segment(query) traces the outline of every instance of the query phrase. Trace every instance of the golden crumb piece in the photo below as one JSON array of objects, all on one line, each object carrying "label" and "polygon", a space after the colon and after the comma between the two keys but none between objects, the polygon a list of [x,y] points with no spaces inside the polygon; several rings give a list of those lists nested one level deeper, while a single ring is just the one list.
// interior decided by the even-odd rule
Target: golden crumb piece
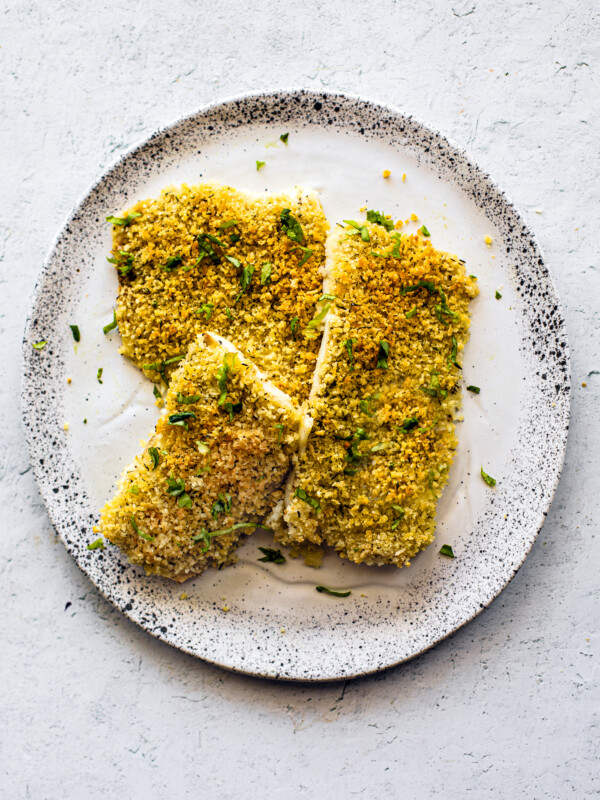
[{"label": "golden crumb piece", "polygon": [[410,216],[410,220],[413,221],[417,221],[418,219],[418,215],[413,212]]},{"label": "golden crumb piece", "polygon": [[222,609],[225,612],[229,612],[230,609],[229,606],[223,606]]},{"label": "golden crumb piece", "polygon": [[587,384],[586,382],[582,382],[581,386],[585,388],[586,386],[587,388]]},{"label": "golden crumb piece", "polygon": [[390,177],[391,173],[391,171],[387,169],[383,171],[383,178],[385,178],[386,179]]},{"label": "golden crumb piece", "polygon": [[69,423],[67,422],[65,422],[63,426],[63,429],[66,431],[70,430],[69,429]]},{"label": "golden crumb piece", "polygon": [[285,628],[281,628],[280,631],[281,634],[285,634],[286,633],[286,629]]},{"label": "golden crumb piece", "polygon": [[487,234],[484,238],[484,241],[489,247],[492,243],[492,237],[488,235]]},{"label": "golden crumb piece", "polygon": [[406,182],[406,173],[403,173],[402,177],[402,181],[405,182]]},{"label": "golden crumb piece", "polygon": [[338,228],[329,235],[325,293],[336,298],[328,303],[325,336],[309,402],[312,428],[303,438],[295,469],[286,487],[285,532],[276,534],[282,544],[305,541],[332,546],[341,556],[357,563],[405,565],[434,539],[436,503],[447,481],[457,443],[454,422],[461,404],[460,388],[462,353],[469,331],[469,302],[478,292],[475,281],[466,276],[463,264],[453,255],[436,250],[426,237],[389,232],[382,225],[367,223],[368,240]]},{"label": "golden crumb piece", "polygon": [[180,599],[183,600],[184,600],[188,598],[188,594],[185,592],[184,592],[180,594]]},{"label": "golden crumb piece", "polygon": [[67,384],[71,384],[72,383],[72,379],[70,378],[71,377],[67,378]]},{"label": "golden crumb piece", "polygon": [[[233,562],[240,537],[254,531],[282,500],[281,486],[287,474],[292,454],[297,450],[302,416],[289,397],[264,379],[256,367],[227,341],[207,332],[190,346],[187,357],[173,375],[165,399],[165,409],[148,444],[123,475],[116,495],[101,511],[100,531],[104,536],[123,550],[134,564],[142,565],[147,574],[157,574],[180,582],[199,574],[208,566],[223,567]],[[256,480],[261,475],[261,492],[256,492]]]}]

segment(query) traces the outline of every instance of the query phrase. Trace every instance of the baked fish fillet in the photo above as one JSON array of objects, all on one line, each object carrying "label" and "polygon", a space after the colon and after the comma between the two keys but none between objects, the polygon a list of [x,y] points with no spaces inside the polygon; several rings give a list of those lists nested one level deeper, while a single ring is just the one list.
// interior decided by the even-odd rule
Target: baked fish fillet
[{"label": "baked fish fillet", "polygon": [[119,289],[116,313],[122,341],[121,351],[153,381],[167,379],[198,334],[208,329],[237,343],[268,379],[299,404],[308,397],[320,342],[313,317],[322,289],[325,238],[329,227],[316,193],[299,189],[282,195],[250,195],[226,186],[207,184],[192,187],[185,185],[164,190],[158,198],[141,201],[117,217],[108,217],[113,223],[113,250],[110,258],[119,274]]},{"label": "baked fish fillet", "polygon": [[230,563],[241,535],[251,533],[282,499],[281,486],[289,469],[291,456],[297,449],[301,414],[290,398],[266,380],[251,362],[227,341],[210,332],[198,337],[172,377],[165,402],[166,408],[143,452],[125,472],[115,497],[102,509],[99,530],[108,539],[122,549],[133,563],[143,566],[146,572],[182,581],[199,574],[208,566],[220,567]]},{"label": "baked fish fillet", "polygon": [[469,302],[478,292],[474,280],[466,276],[463,264],[454,256],[436,250],[422,234],[404,235],[386,230],[393,225],[382,216],[383,224],[350,222],[343,231],[337,226],[329,236],[324,300],[319,304],[325,316],[325,329],[308,409],[314,423],[303,444],[286,490],[285,529],[279,528],[276,535],[283,544],[306,541],[329,544],[342,556],[357,563],[405,565],[434,539],[436,502],[446,482],[457,443],[454,418],[461,404],[460,363],[469,328]]}]

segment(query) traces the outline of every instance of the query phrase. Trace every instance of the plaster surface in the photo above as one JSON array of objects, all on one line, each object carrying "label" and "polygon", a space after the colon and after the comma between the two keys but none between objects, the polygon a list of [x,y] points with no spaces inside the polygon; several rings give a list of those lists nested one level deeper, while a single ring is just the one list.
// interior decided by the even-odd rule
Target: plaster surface
[{"label": "plaster surface", "polygon": [[[5,4],[0,21],[0,173],[3,179],[0,221],[0,332],[3,357],[0,412],[4,444],[0,452],[0,579],[4,639],[0,648],[0,796],[33,798],[305,798],[585,798],[599,795],[598,734],[600,699],[598,660],[598,466],[600,447],[600,265],[598,261],[600,218],[599,111],[600,15],[594,3],[431,1],[417,5],[387,0],[351,4],[306,0],[300,7],[273,1],[251,7],[236,0],[213,4],[186,1],[82,4],[66,0],[32,3],[15,1]],[[563,477],[543,530],[519,574],[488,610],[448,640],[412,662],[370,678],[330,685],[279,684],[233,675],[201,663],[152,639],[106,603],[74,564],[52,529],[33,480],[19,419],[20,343],[30,296],[46,252],[70,208],[92,180],[124,150],[162,125],[209,102],[244,91],[289,86],[336,89],[395,104],[449,135],[501,184],[536,232],[564,304],[572,355],[572,422]]]}]

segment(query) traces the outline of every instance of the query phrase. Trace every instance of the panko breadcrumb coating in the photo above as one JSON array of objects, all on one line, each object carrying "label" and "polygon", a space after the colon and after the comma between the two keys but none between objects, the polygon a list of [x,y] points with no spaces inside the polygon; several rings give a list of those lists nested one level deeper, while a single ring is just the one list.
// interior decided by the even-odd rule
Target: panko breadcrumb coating
[{"label": "panko breadcrumb coating", "polygon": [[251,533],[282,498],[281,486],[289,467],[291,455],[298,448],[298,432],[302,416],[289,397],[264,379],[255,366],[227,341],[207,332],[199,336],[172,377],[166,399],[166,409],[145,449],[123,476],[117,494],[101,511],[100,532],[125,552],[133,563],[143,566],[148,574],[157,574],[180,582],[199,574],[209,565],[219,567],[232,562],[240,535]]},{"label": "panko breadcrumb coating", "polygon": [[473,279],[466,277],[463,264],[454,256],[436,250],[421,232],[412,236],[391,232],[392,222],[374,212],[368,214],[377,224],[351,222],[343,231],[336,227],[329,236],[325,293],[330,296],[320,304],[326,311],[326,327],[308,410],[315,421],[286,490],[288,530],[277,530],[281,543],[307,541],[332,545],[340,555],[357,563],[405,565],[434,539],[436,502],[446,482],[457,443],[453,419],[461,403],[459,364],[469,328],[469,302],[478,292]]},{"label": "panko breadcrumb coating", "polygon": [[206,184],[166,188],[157,199],[145,199],[114,219],[112,261],[118,271],[120,284],[116,314],[122,341],[121,351],[153,380],[167,379],[198,333],[209,330],[233,340],[272,382],[299,403],[308,397],[320,342],[313,319],[316,303],[321,294],[324,247],[328,226],[316,193],[299,189],[292,194],[251,196],[227,186]]}]

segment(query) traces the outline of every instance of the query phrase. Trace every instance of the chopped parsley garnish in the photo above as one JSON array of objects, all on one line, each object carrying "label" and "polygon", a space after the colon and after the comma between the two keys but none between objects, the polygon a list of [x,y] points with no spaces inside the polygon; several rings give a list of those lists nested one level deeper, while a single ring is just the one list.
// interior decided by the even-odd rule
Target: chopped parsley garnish
[{"label": "chopped parsley garnish", "polygon": [[107,261],[110,263],[115,264],[120,274],[125,275],[133,268],[135,259],[134,255],[126,251],[121,250],[117,252],[117,255],[113,257],[107,257]]},{"label": "chopped parsley garnish", "polygon": [[221,259],[212,246],[211,242],[215,241],[220,244],[219,240],[209,234],[200,233],[195,237],[198,244],[199,251],[199,255],[195,263],[197,264],[201,262],[205,257],[209,257],[215,266]]},{"label": "chopped parsley garnish", "polygon": [[361,411],[370,417],[374,416],[374,412],[371,408],[371,403],[375,400],[379,399],[381,393],[377,393],[367,397],[360,400],[359,404]]},{"label": "chopped parsley garnish", "polygon": [[481,388],[473,385],[470,385],[466,387],[468,391],[473,392],[471,393],[479,394],[481,390],[479,389]]},{"label": "chopped parsley garnish", "polygon": [[256,170],[258,171],[263,167],[264,167],[266,162],[262,161],[256,160]]},{"label": "chopped parsley garnish", "polygon": [[189,430],[188,423],[189,419],[195,419],[196,417],[195,412],[179,412],[181,413],[171,414],[168,418],[168,424],[170,425],[183,427],[187,431]]},{"label": "chopped parsley garnish", "polygon": [[288,133],[282,134],[279,137],[282,142],[287,145],[288,142],[289,132]]},{"label": "chopped parsley garnish", "polygon": [[286,562],[286,560],[280,550],[276,550],[271,548],[267,548],[259,547],[259,551],[263,553],[263,557],[256,559],[260,562],[265,562],[269,563],[282,564]]},{"label": "chopped parsley garnish", "polygon": [[206,239],[207,239],[211,242],[223,248],[227,246],[220,240],[220,239],[213,235],[209,233],[205,233],[204,235]]},{"label": "chopped parsley garnish", "polygon": [[488,486],[493,487],[496,485],[496,480],[492,477],[490,475],[486,474],[482,466],[481,469],[481,476],[484,481]]},{"label": "chopped parsley garnish", "polygon": [[225,259],[231,263],[236,269],[240,269],[242,265],[240,261],[236,258],[232,256],[225,255]]},{"label": "chopped parsley garnish", "polygon": [[404,434],[409,432],[419,425],[419,420],[415,417],[407,417],[404,421],[400,429]]},{"label": "chopped parsley garnish", "polygon": [[345,441],[350,441],[351,443],[346,454],[346,459],[351,462],[357,462],[366,455],[359,453],[358,449],[360,441],[370,439],[364,428],[358,428],[352,436],[345,439]]},{"label": "chopped parsley garnish", "polygon": [[46,339],[32,344],[33,349],[40,350],[44,348],[47,343]]},{"label": "chopped parsley garnish", "polygon": [[201,542],[205,545],[202,550],[203,553],[207,552],[211,544],[212,538],[222,535],[231,533],[239,529],[251,527],[256,528],[260,524],[256,523],[236,523],[230,527],[216,531],[210,532],[203,528],[200,533],[193,536],[192,541],[196,544]]},{"label": "chopped parsley garnish", "polygon": [[183,264],[183,259],[180,255],[176,255],[168,258],[166,263],[163,265],[161,265],[161,269],[165,269],[168,273],[174,270]]},{"label": "chopped parsley garnish", "polygon": [[274,425],[275,429],[277,429],[278,432],[277,445],[280,445],[282,438],[284,427],[283,423],[278,423]]},{"label": "chopped parsley garnish", "polygon": [[218,226],[220,231],[223,231],[229,229],[229,228],[237,225],[238,221],[234,219],[230,220],[229,220],[222,223]]},{"label": "chopped parsley garnish", "polygon": [[404,508],[398,505],[392,504],[392,509],[396,512],[397,516],[393,521],[391,526],[391,530],[395,530],[399,525],[405,513]]},{"label": "chopped parsley garnish", "polygon": [[159,451],[157,447],[151,447],[148,449],[148,453],[151,459],[152,463],[152,469],[154,470],[159,466],[160,458]]},{"label": "chopped parsley garnish", "polygon": [[230,308],[226,308],[225,311],[225,312],[227,316],[230,321],[233,319],[233,316],[231,311]]},{"label": "chopped parsley garnish", "polygon": [[261,286],[270,283],[272,268],[272,262],[264,262],[261,268],[260,279]]},{"label": "chopped parsley garnish", "polygon": [[291,214],[291,210],[286,208],[281,211],[280,218],[283,231],[290,239],[298,244],[302,245],[304,238],[303,230],[300,224]]},{"label": "chopped parsley garnish", "polygon": [[394,224],[393,220],[389,218],[384,214],[374,210],[367,210],[367,221],[373,223],[378,224],[385,228],[388,232],[394,229]]},{"label": "chopped parsley garnish", "polygon": [[75,342],[79,342],[81,337],[79,327],[76,325],[69,325],[70,328]]},{"label": "chopped parsley garnish", "polygon": [[235,305],[250,285],[255,268],[253,265],[248,265],[243,268],[240,274],[240,282],[241,290],[235,300],[233,305]]},{"label": "chopped parsley garnish", "polygon": [[457,340],[453,334],[451,338],[452,344],[452,348],[450,356],[448,360],[449,364],[453,365],[459,369],[462,369],[461,365],[458,364],[457,359]]},{"label": "chopped parsley garnish", "polygon": [[205,314],[206,321],[210,321],[214,308],[214,304],[209,302],[210,303],[204,303],[199,309],[194,312],[197,315]]},{"label": "chopped parsley garnish", "polygon": [[113,320],[109,323],[103,327],[103,331],[104,335],[108,334],[108,333],[117,328],[116,310],[113,309]]},{"label": "chopped parsley garnish", "polygon": [[354,354],[353,347],[356,343],[358,339],[352,338],[346,340],[343,345],[347,351],[349,364],[350,364],[349,371],[354,371],[355,368],[354,363]]},{"label": "chopped parsley garnish", "polygon": [[430,375],[430,381],[429,386],[424,385],[424,384],[419,387],[421,391],[431,397],[439,400],[440,402],[447,397],[448,391],[440,387],[439,373],[432,371]]},{"label": "chopped parsley garnish", "polygon": [[349,232],[349,235],[355,235],[360,234],[362,240],[366,242],[370,242],[370,236],[368,230],[365,226],[360,224],[353,220],[343,220],[344,223],[352,228],[353,230]]},{"label": "chopped parsley garnish", "polygon": [[223,363],[217,371],[216,375],[218,388],[220,392],[220,396],[218,402],[218,406],[223,406],[227,396],[227,381],[230,373],[234,373],[237,368],[237,357],[235,353],[226,353],[223,359]]},{"label": "chopped parsley garnish", "polygon": [[308,322],[307,328],[312,329],[316,328],[319,323],[323,321],[329,310],[332,304],[328,303],[315,315],[313,319]]},{"label": "chopped parsley garnish", "polygon": [[230,402],[225,402],[222,406],[223,410],[225,410],[229,415],[229,422],[231,423],[233,420],[234,414],[240,413],[242,410],[242,403],[240,402],[233,404]]},{"label": "chopped parsley garnish", "polygon": [[134,516],[130,516],[130,523],[135,533],[139,536],[145,540],[150,542],[154,541],[155,537],[148,534],[144,532],[139,528],[137,524]]},{"label": "chopped parsley garnish", "polygon": [[102,537],[101,537],[96,540],[88,544],[87,547],[88,550],[93,550],[100,549],[104,550],[105,546],[104,541]]},{"label": "chopped parsley garnish", "polygon": [[201,396],[199,395],[184,396],[182,393],[178,393],[177,398],[177,404],[193,404],[197,402],[201,399]]},{"label": "chopped parsley garnish", "polygon": [[191,508],[193,504],[192,505],[192,500],[188,493],[184,493],[179,497],[178,502],[178,506],[184,508]]},{"label": "chopped parsley garnish", "polygon": [[303,488],[297,487],[295,491],[295,495],[296,497],[310,506],[318,513],[321,509],[319,502],[315,499],[309,496]]},{"label": "chopped parsley garnish", "polygon": [[139,493],[139,488],[137,484],[133,484],[128,488],[128,493],[130,493],[134,495],[138,495]]},{"label": "chopped parsley garnish", "polygon": [[102,384],[103,382],[102,380],[103,368],[98,368],[97,373],[97,379],[98,383]]},{"label": "chopped parsley garnish", "polygon": [[322,586],[315,586],[316,590],[320,593],[325,593],[337,597],[343,597],[341,598],[347,597],[351,594],[351,590],[336,590],[320,585]]},{"label": "chopped parsley garnish", "polygon": [[408,320],[409,319],[415,316],[417,312],[417,306],[415,306],[410,310],[406,312],[405,311],[405,316]]},{"label": "chopped parsley garnish", "polygon": [[337,297],[335,294],[325,293],[319,297],[318,302],[322,302],[324,300],[328,300],[332,301],[337,299]]},{"label": "chopped parsley garnish", "polygon": [[429,237],[431,236],[430,232],[424,223],[419,230],[425,237]]},{"label": "chopped parsley garnish", "polygon": [[166,478],[167,486],[167,493],[174,497],[178,497],[182,496],[185,492],[185,482],[183,478],[175,479],[172,475]]},{"label": "chopped parsley garnish", "polygon": [[376,368],[388,369],[388,360],[390,349],[390,344],[386,341],[383,340],[379,342],[379,348],[377,362]]},{"label": "chopped parsley garnish", "polygon": [[116,217],[111,215],[106,217],[106,221],[116,226],[125,227],[129,225],[135,219],[141,216],[141,212],[131,212],[124,217]]},{"label": "chopped parsley garnish", "polygon": [[198,452],[202,455],[207,455],[210,451],[210,447],[206,442],[196,441]]},{"label": "chopped parsley garnish", "polygon": [[223,513],[229,513],[232,506],[232,496],[228,493],[219,492],[217,496],[218,498],[212,506],[211,514],[215,520],[218,516]]},{"label": "chopped parsley garnish", "polygon": [[450,545],[444,544],[440,549],[439,553],[444,556],[454,559],[455,557],[452,547]]},{"label": "chopped parsley garnish", "polygon": [[302,267],[309,260],[312,255],[314,251],[310,248],[302,246],[299,246],[292,249],[290,252],[300,249],[304,254],[302,258],[298,264],[298,268]]},{"label": "chopped parsley garnish", "polygon": [[241,238],[239,234],[235,233],[231,234],[230,235],[230,240],[232,244],[235,244],[241,240]]},{"label": "chopped parsley garnish", "polygon": [[184,354],[174,356],[161,362],[157,362],[149,364],[142,365],[143,370],[151,370],[158,371],[162,375],[164,375],[166,366],[170,365],[179,361],[185,358]]},{"label": "chopped parsley garnish", "polygon": [[495,292],[495,299],[499,300],[499,299],[503,298],[502,297],[501,293],[497,290]]},{"label": "chopped parsley garnish", "polygon": [[296,334],[299,322],[299,320],[298,316],[296,316],[291,320],[290,325],[292,337],[292,338],[295,342],[296,338]]}]

